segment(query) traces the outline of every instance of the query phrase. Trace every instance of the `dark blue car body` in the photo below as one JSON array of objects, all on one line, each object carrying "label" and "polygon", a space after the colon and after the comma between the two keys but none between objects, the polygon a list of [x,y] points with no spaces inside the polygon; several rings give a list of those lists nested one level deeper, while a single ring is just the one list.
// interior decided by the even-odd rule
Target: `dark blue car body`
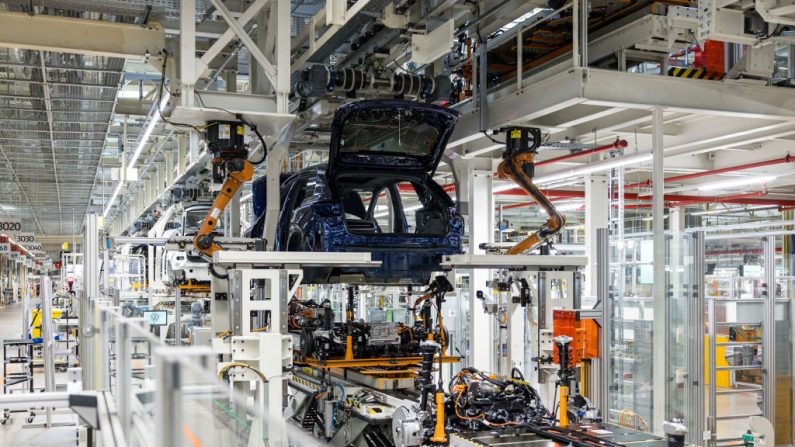
[{"label": "dark blue car body", "polygon": [[[281,182],[281,208],[274,244],[276,251],[370,252],[373,260],[381,261],[381,267],[372,269],[348,268],[313,268],[304,271],[304,283],[355,282],[375,284],[427,284],[431,274],[438,270],[442,256],[461,253],[464,225],[455,203],[432,177],[458,117],[457,112],[435,106],[406,101],[379,100],[347,104],[338,109],[333,122],[328,165],[310,166]],[[254,188],[255,207],[264,211],[264,190],[260,178]],[[264,212],[253,227],[251,236],[261,237]],[[405,208],[401,194],[416,198],[412,207]],[[379,141],[365,141],[374,135]],[[359,125],[358,129],[351,132],[350,127]],[[401,149],[392,149],[396,143]]]}]

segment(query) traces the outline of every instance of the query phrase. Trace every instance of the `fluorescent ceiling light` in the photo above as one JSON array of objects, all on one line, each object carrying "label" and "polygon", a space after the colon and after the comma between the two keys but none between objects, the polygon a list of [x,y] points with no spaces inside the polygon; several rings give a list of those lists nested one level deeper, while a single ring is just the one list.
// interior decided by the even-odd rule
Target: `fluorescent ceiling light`
[{"label": "fluorescent ceiling light", "polygon": [[556,209],[561,212],[566,211],[572,211],[577,210],[582,207],[584,206],[584,202],[580,202],[576,203],[569,203],[558,206],[556,206]]},{"label": "fluorescent ceiling light", "polygon": [[727,189],[742,186],[746,186],[768,182],[774,180],[777,176],[750,176],[744,178],[721,181],[703,184],[698,186],[699,191],[708,191],[722,189]]},{"label": "fluorescent ceiling light", "polygon": [[153,115],[144,131],[132,156],[127,167],[134,168],[136,163],[148,141],[148,140],[161,117],[160,112],[166,105],[171,95],[166,91],[163,96],[158,109],[154,110]]},{"label": "fluorescent ceiling light", "polygon": [[778,206],[772,205],[760,205],[756,206],[749,207],[741,206],[735,207],[701,211],[691,213],[691,215],[696,216],[712,215],[728,213],[737,212],[751,211],[766,210],[774,210],[778,209]]},{"label": "fluorescent ceiling light", "polygon": [[[645,217],[640,220],[644,221],[652,221],[653,219],[653,217]],[[664,214],[663,219],[667,219],[669,216]]]},{"label": "fluorescent ceiling light", "polygon": [[103,218],[106,218],[110,210],[124,183],[123,181],[119,181],[107,204],[105,209],[103,213]]}]

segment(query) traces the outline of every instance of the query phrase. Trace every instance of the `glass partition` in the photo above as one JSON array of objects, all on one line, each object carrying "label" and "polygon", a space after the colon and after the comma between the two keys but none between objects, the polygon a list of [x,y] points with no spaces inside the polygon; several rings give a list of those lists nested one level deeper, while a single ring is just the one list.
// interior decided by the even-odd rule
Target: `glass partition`
[{"label": "glass partition", "polygon": [[87,304],[86,325],[97,329],[87,335],[82,349],[94,354],[84,356],[84,368],[96,377],[97,389],[110,391],[115,399],[119,423],[130,447],[190,447],[198,445],[248,446],[287,445],[300,445],[308,447],[322,444],[296,427],[286,423],[281,416],[282,407],[277,409],[278,418],[270,418],[266,403],[269,383],[264,376],[252,376],[252,380],[262,381],[257,391],[252,394],[251,382],[237,380],[231,384],[220,377],[213,351],[207,347],[179,347],[167,346],[156,333],[156,326],[150,326],[146,318],[128,318],[123,316],[120,308],[105,300],[95,300]]},{"label": "glass partition", "polygon": [[608,317],[611,321],[611,333],[607,334],[610,341],[610,351],[607,355],[609,360],[609,420],[640,429],[647,430],[652,417],[653,403],[652,362],[648,361],[652,356],[653,302],[652,298],[653,274],[653,252],[651,239],[625,239],[611,242],[610,251],[609,294],[612,312]]}]

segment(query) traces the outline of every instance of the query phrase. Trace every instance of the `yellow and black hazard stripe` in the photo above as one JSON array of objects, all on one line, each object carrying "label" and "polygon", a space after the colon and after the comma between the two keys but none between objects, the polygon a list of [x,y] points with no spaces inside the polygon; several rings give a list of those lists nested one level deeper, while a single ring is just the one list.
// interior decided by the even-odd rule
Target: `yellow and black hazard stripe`
[{"label": "yellow and black hazard stripe", "polygon": [[708,72],[703,69],[673,67],[668,70],[668,75],[674,77],[693,79],[716,80],[721,80],[724,76],[724,74],[715,72]]}]

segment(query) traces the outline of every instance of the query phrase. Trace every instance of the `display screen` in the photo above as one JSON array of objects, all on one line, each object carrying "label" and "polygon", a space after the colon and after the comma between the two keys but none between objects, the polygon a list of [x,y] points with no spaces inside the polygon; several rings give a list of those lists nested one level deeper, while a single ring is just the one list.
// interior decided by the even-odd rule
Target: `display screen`
[{"label": "display screen", "polygon": [[165,326],[167,323],[167,310],[148,310],[143,312],[143,315],[147,323],[151,326]]}]

